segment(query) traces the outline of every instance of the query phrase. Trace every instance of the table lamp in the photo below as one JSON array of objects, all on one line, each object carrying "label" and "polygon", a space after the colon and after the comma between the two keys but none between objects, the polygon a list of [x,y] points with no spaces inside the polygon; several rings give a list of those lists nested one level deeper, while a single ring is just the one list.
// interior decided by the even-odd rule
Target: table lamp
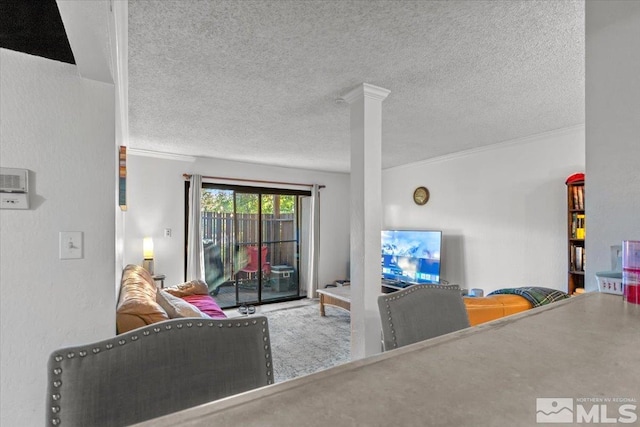
[{"label": "table lamp", "polygon": [[143,240],[143,266],[152,276],[154,273],[154,263],[153,258],[154,254],[153,241],[151,237],[145,237]]}]

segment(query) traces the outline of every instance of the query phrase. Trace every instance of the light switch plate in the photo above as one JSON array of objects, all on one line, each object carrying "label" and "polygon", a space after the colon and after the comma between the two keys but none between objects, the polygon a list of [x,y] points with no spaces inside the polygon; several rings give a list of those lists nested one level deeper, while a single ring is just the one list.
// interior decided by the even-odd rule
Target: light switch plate
[{"label": "light switch plate", "polygon": [[79,259],[83,258],[83,232],[78,231],[68,232],[59,232],[59,259]]}]

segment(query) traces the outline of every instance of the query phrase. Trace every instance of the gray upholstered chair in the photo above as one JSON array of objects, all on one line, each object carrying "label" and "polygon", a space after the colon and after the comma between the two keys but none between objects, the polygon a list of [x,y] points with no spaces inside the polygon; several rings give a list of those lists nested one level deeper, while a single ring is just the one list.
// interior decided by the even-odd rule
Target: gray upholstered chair
[{"label": "gray upholstered chair", "polygon": [[53,352],[48,361],[47,425],[72,426],[121,426],[143,421],[272,383],[273,379],[270,342],[267,318],[262,316],[231,319],[186,318],[169,320],[142,327],[106,340],[86,345],[61,349]]},{"label": "gray upholstered chair", "polygon": [[378,304],[381,318],[384,349],[389,350],[469,327],[469,322],[460,289],[457,285],[411,285],[403,290],[378,296]]}]

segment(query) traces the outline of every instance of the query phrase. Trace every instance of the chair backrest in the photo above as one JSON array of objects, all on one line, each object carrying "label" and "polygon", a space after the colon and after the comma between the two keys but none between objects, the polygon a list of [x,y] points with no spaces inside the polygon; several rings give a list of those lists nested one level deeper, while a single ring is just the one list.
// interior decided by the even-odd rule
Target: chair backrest
[{"label": "chair backrest", "polygon": [[168,320],[131,331],[113,338],[87,345],[60,349],[51,354],[48,363],[47,425],[70,426],[123,426],[143,421],[273,383],[271,351],[267,317],[256,316],[237,319],[217,319],[185,318]]},{"label": "chair backrest", "polygon": [[402,290],[378,296],[378,304],[382,325],[384,349],[389,350],[469,327],[468,318],[460,289],[457,285],[412,285]]}]

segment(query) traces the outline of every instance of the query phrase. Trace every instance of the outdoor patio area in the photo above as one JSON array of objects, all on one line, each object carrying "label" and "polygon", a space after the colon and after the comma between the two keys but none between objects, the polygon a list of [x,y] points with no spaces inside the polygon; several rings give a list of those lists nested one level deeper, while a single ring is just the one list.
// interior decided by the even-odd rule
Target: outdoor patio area
[{"label": "outdoor patio area", "polygon": [[[220,307],[224,309],[244,304],[252,304],[258,301],[257,280],[238,282],[238,295],[236,301],[236,284],[232,281],[227,282],[218,288],[218,295],[212,295]],[[297,287],[284,289],[275,287],[267,281],[264,285],[262,291],[262,303],[267,303],[271,301],[281,301],[287,299],[292,299],[303,295],[298,295]]]}]

